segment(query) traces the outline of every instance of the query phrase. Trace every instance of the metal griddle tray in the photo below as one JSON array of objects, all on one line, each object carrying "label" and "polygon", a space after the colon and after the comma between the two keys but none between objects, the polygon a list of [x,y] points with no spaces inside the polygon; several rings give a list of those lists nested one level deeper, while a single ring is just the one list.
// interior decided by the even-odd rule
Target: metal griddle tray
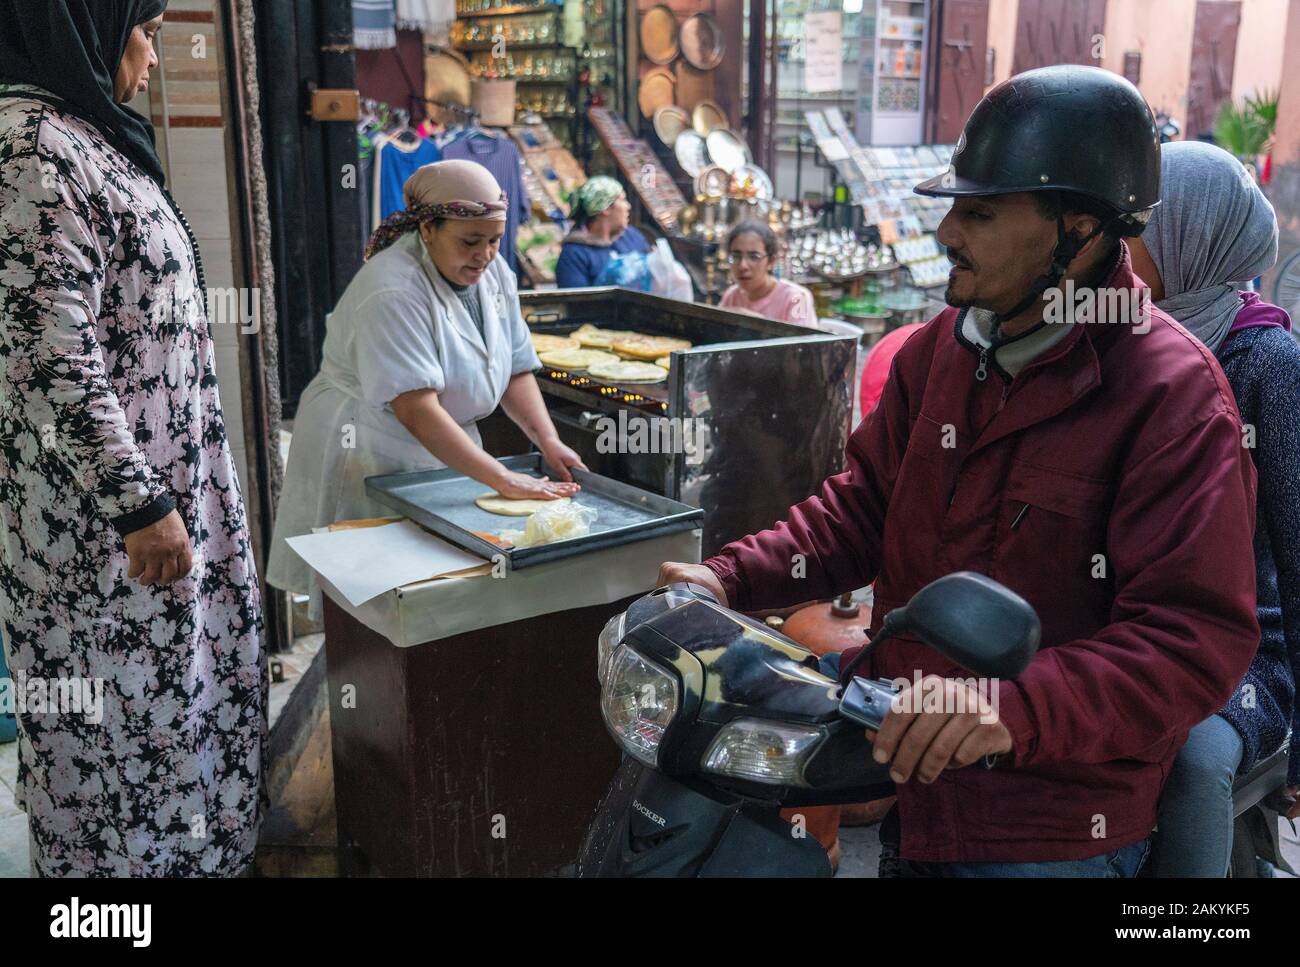
[{"label": "metal griddle tray", "polygon": [[[490,560],[504,554],[510,568],[522,568],[580,554],[700,527],[703,510],[591,472],[574,469],[571,475],[583,488],[571,499],[577,504],[594,508],[599,514],[587,536],[526,548],[501,548],[471,532],[497,534],[504,530],[523,530],[528,518],[503,516],[482,511],[473,501],[492,489],[449,468],[372,476],[365,479],[366,491],[372,498],[397,511],[455,545]],[[539,453],[505,457],[499,461],[510,470],[538,477],[558,475],[543,472],[546,467]]]}]

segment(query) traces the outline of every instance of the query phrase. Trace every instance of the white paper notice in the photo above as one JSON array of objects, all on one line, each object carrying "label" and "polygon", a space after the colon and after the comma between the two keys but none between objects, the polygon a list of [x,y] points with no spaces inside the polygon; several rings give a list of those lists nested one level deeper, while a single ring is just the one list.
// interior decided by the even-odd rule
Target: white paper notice
[{"label": "white paper notice", "polygon": [[810,93],[838,92],[843,89],[842,13],[838,11],[818,11],[805,14],[805,74],[804,89]]},{"label": "white paper notice", "polygon": [[311,568],[327,580],[354,606],[400,586],[484,565],[484,559],[454,546],[427,532],[409,520],[402,520],[390,524],[304,535],[287,539],[289,546],[305,560]]}]

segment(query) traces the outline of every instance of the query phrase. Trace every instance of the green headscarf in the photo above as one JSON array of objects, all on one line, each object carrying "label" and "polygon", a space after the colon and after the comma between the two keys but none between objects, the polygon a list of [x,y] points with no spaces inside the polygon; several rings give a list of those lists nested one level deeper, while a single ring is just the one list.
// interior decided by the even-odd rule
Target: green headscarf
[{"label": "green headscarf", "polygon": [[622,185],[614,178],[606,176],[594,176],[587,181],[574,192],[570,216],[576,225],[585,225],[593,217],[608,209],[624,192]]}]

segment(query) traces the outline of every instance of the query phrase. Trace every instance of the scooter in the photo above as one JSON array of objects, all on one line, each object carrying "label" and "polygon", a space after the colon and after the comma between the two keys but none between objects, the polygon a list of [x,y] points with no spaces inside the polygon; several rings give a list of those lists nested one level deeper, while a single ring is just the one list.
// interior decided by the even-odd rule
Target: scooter
[{"label": "scooter", "polygon": [[820,672],[817,659],[800,645],[763,624],[721,606],[711,591],[692,584],[672,584],[646,595],[608,623],[600,636],[601,715],[625,756],[584,838],[577,865],[578,876],[831,876],[830,862],[821,846],[778,815],[782,808],[868,801],[892,794],[887,765],[876,764],[863,727],[878,728],[897,692],[889,681],[858,678],[851,673],[868,652],[897,634],[913,635],[977,676],[1008,679],[1022,672],[1037,651],[1040,635],[1039,617],[1027,602],[990,578],[960,571],[936,580],[886,616],[880,631],[844,671],[845,687]]}]

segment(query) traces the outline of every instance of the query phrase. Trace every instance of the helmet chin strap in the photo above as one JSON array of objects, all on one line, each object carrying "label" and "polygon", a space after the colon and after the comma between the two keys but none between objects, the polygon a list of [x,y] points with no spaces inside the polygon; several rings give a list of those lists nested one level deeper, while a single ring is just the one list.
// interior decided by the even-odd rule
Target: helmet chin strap
[{"label": "helmet chin strap", "polygon": [[1087,243],[1107,227],[1107,223],[1100,222],[1094,230],[1085,236],[1066,232],[1063,216],[1057,215],[1057,244],[1053,252],[1051,265],[1048,271],[1036,279],[1031,285],[1027,295],[1009,311],[995,316],[991,334],[992,342],[997,343],[1002,324],[1014,318],[1036,303],[1048,289],[1057,286],[1073,260]]}]

